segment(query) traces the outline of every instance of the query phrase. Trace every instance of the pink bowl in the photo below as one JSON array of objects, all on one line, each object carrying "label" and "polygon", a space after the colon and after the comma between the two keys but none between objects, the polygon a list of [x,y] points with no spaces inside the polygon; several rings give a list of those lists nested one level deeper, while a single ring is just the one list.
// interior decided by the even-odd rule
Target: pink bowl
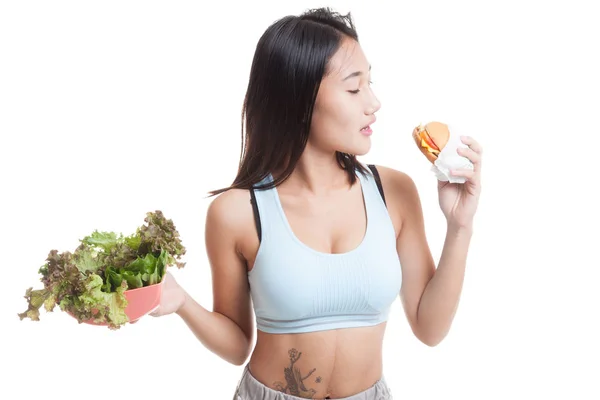
[{"label": "pink bowl", "polygon": [[[124,295],[128,302],[125,311],[130,323],[134,322],[158,308],[161,298],[164,279],[160,283],[144,287],[124,291]],[[107,323],[98,323],[91,319],[90,320],[81,322],[92,325],[107,326]],[[75,318],[73,314],[69,312],[66,313]]]}]

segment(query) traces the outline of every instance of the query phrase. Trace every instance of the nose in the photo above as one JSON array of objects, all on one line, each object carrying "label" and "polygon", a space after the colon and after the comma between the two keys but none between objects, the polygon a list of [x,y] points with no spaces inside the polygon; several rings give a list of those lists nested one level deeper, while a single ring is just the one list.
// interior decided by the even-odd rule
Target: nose
[{"label": "nose", "polygon": [[381,104],[379,100],[373,91],[371,89],[371,96],[369,96],[369,102],[366,108],[366,111],[367,115],[375,114],[381,108]]},{"label": "nose", "polygon": [[366,110],[367,115],[369,115],[373,114],[378,111],[381,107],[381,104],[377,97],[373,94],[372,95],[370,101]]}]

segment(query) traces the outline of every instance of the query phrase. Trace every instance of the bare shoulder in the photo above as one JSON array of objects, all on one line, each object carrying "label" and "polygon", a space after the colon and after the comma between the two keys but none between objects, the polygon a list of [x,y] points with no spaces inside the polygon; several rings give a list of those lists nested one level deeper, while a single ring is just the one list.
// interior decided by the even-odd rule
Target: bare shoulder
[{"label": "bare shoulder", "polygon": [[391,191],[396,192],[399,194],[408,194],[413,191],[416,190],[416,186],[412,178],[405,172],[388,167],[379,165],[375,165],[378,171],[381,178],[382,184]]},{"label": "bare shoulder", "polygon": [[380,176],[382,186],[385,194],[388,211],[396,229],[396,233],[398,234],[403,221],[407,215],[414,213],[416,208],[420,208],[420,200],[416,185],[413,179],[406,173],[402,171],[381,165],[375,165]]},{"label": "bare shoulder", "polygon": [[216,228],[225,228],[234,229],[249,216],[251,217],[252,210],[250,200],[251,198],[248,190],[240,189],[231,189],[214,197],[207,210],[207,223],[211,223]]},{"label": "bare shoulder", "polygon": [[246,260],[252,246],[258,246],[258,239],[257,235],[249,190],[239,189],[231,189],[216,196],[211,202],[207,209],[206,224],[206,237],[219,238],[218,244],[233,246],[236,252]]}]

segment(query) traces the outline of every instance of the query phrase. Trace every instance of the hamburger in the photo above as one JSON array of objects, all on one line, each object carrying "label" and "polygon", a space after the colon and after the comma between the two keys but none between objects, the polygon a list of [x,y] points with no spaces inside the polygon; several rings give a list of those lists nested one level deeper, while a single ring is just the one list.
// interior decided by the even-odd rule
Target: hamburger
[{"label": "hamburger", "polygon": [[433,121],[428,123],[424,126],[420,124],[414,128],[412,135],[416,144],[420,150],[431,163],[435,163],[436,160],[441,152],[448,142],[450,137],[450,133],[448,125],[438,122]]}]

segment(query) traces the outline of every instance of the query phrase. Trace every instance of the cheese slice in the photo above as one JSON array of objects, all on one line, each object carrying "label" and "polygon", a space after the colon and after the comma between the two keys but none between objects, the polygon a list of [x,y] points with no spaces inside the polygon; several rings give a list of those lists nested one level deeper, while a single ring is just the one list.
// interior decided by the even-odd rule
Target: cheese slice
[{"label": "cheese slice", "polygon": [[426,141],[422,138],[421,139],[421,146],[427,149],[428,151],[428,152],[432,153],[436,155],[437,155],[441,152],[439,150],[435,149],[428,145]]}]

